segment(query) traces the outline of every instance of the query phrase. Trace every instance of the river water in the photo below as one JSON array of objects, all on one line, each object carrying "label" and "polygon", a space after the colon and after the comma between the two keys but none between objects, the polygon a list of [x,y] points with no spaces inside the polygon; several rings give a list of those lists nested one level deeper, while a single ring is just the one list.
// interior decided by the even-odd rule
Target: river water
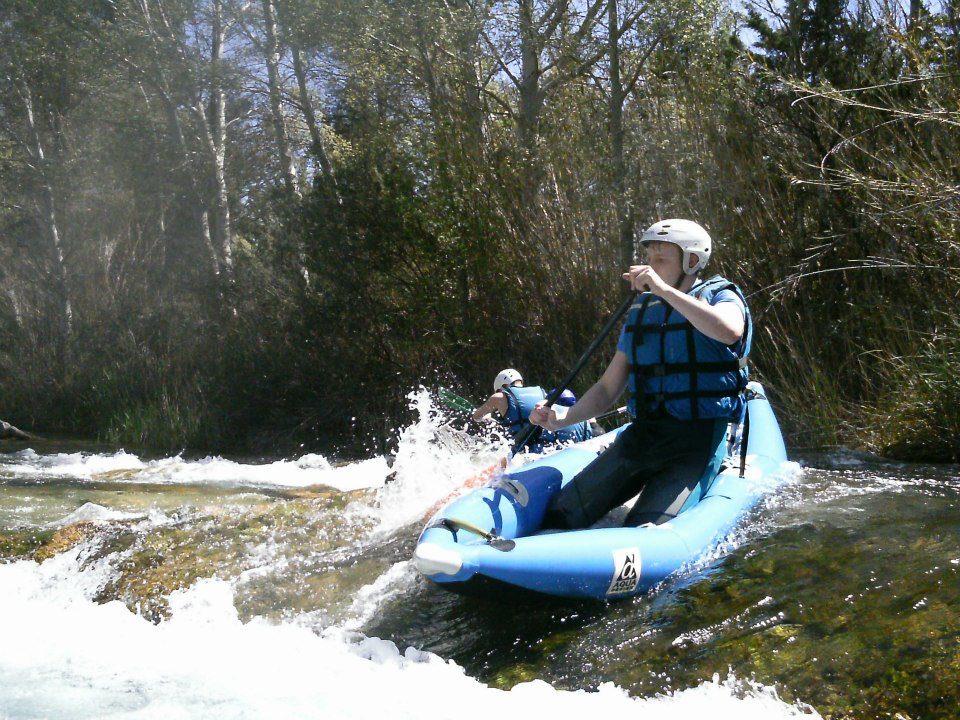
[{"label": "river water", "polygon": [[787,483],[771,494],[707,556],[650,594],[616,604],[557,601],[478,600],[445,593],[418,576],[409,559],[424,515],[434,503],[504,453],[496,443],[483,447],[450,427],[424,391],[410,396],[420,420],[400,432],[395,481],[383,483],[390,469],[384,457],[334,466],[317,454],[278,462],[142,457],[122,451],[48,443],[0,447],[0,718],[493,718],[535,713],[543,717],[744,718],[955,718],[960,716],[960,467],[897,464],[845,452],[796,458]]}]

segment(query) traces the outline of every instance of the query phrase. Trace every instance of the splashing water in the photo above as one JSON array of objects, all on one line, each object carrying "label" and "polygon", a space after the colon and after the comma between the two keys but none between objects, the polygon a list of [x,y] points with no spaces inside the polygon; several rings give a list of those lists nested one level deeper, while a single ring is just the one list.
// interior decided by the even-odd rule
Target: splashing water
[{"label": "splashing water", "polygon": [[398,449],[393,465],[396,479],[377,492],[378,529],[382,532],[389,532],[414,521],[419,521],[437,500],[457,489],[469,477],[496,463],[506,455],[508,445],[488,438],[482,443],[451,426],[444,411],[434,405],[431,395],[424,387],[408,396],[411,408],[416,412],[418,420],[400,432]]}]

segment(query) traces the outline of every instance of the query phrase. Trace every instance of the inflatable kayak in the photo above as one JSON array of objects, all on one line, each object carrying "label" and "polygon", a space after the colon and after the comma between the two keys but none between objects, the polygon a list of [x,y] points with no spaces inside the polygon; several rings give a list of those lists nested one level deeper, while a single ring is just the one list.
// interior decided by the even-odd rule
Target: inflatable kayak
[{"label": "inflatable kayak", "polygon": [[478,595],[518,588],[556,596],[612,600],[629,597],[645,591],[710,550],[758,500],[784,477],[781,467],[787,458],[779,426],[761,386],[754,382],[748,385],[747,421],[730,427],[725,459],[715,477],[704,478],[676,516],[662,524],[633,527],[599,527],[567,531],[541,531],[540,526],[550,498],[613,441],[622,428],[551,454],[492,480],[448,503],[432,517],[420,535],[414,555],[415,565],[422,574],[445,589]]}]

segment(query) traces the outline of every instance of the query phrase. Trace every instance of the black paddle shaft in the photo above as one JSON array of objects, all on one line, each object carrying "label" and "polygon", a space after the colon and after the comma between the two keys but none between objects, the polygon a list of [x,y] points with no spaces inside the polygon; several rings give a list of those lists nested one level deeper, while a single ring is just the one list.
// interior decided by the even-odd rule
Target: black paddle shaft
[{"label": "black paddle shaft", "polygon": [[[599,346],[605,339],[616,324],[630,308],[636,299],[638,293],[631,293],[623,301],[614,313],[608,320],[600,332],[567,375],[562,384],[556,387],[548,396],[546,400],[546,407],[551,407],[563,392],[573,381]],[[535,442],[543,428],[528,423],[517,436],[511,452],[513,456],[530,442]]]}]

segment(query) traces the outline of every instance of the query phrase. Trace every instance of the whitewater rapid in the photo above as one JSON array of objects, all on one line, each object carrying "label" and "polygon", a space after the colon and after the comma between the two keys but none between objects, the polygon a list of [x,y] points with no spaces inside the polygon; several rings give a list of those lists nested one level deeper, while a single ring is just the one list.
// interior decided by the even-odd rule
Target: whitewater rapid
[{"label": "whitewater rapid", "polygon": [[[781,701],[775,689],[735,677],[706,677],[697,685],[664,695],[633,697],[612,683],[563,691],[542,680],[518,683],[509,691],[489,687],[439,655],[367,635],[364,630],[388,603],[431,591],[405,559],[386,564],[382,572],[341,600],[345,609],[322,619],[314,610],[243,618],[237,608],[238,594],[275,573],[285,562],[268,543],[248,547],[243,570],[227,577],[214,573],[166,596],[169,611],[159,623],[151,621],[120,600],[104,600],[103,594],[131,552],[127,549],[105,551],[96,535],[42,562],[22,559],[0,563],[0,718],[446,718],[464,720],[513,716],[678,718],[701,714],[720,719],[819,717],[810,707]],[[332,488],[344,498],[343,523],[356,529],[342,544],[356,549],[408,531],[438,499],[453,491],[464,478],[498,460],[505,448],[494,442],[480,448],[451,428],[424,390],[410,396],[420,419],[400,432],[398,450],[391,462],[382,457],[336,466],[316,455],[263,464],[247,464],[215,457],[193,460],[175,457],[146,461],[131,453],[39,453],[29,449],[0,456],[0,492],[15,488],[19,505],[0,512],[6,527],[55,529],[77,522],[113,527],[119,522],[147,536],[199,510],[159,508],[146,499],[136,507],[124,502],[124,490],[83,502],[85,485],[108,481],[134,493],[155,485],[194,486],[243,494],[247,489]],[[77,489],[69,502],[45,503],[38,492],[52,483],[65,483]]]}]

